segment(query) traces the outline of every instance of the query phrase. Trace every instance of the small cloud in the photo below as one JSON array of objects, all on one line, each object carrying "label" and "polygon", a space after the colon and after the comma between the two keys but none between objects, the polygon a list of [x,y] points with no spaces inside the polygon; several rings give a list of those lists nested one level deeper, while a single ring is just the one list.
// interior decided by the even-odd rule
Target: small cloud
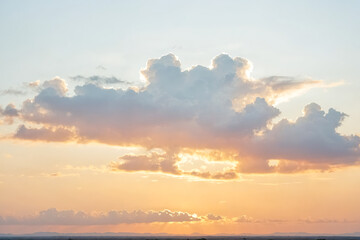
[{"label": "small cloud", "polygon": [[25,91],[13,89],[6,89],[8,90],[4,90],[0,92],[0,95],[13,95],[18,96],[25,95],[26,93]]},{"label": "small cloud", "polygon": [[54,128],[48,128],[44,127],[40,128],[29,128],[24,125],[21,125],[18,129],[14,136],[14,138],[27,140],[40,141],[44,141],[63,142],[72,140],[75,138],[75,134],[70,130],[62,127]]},{"label": "small cloud", "polygon": [[27,86],[31,88],[38,88],[36,87],[40,86],[40,80],[38,80],[31,82],[27,83]]},{"label": "small cloud", "polygon": [[213,173],[207,172],[192,171],[190,172],[183,172],[182,174],[194,176],[206,179],[221,180],[231,180],[236,179],[238,178],[238,174],[233,170],[227,170],[229,171]]},{"label": "small cloud", "polygon": [[179,170],[175,164],[178,160],[177,159],[178,157],[174,154],[169,153],[161,154],[153,152],[148,155],[126,155],[119,158],[120,162],[116,163],[116,162],[111,163],[109,167],[114,171],[129,171],[127,172],[136,171],[147,171],[158,172],[160,171],[166,173],[179,174]]},{"label": "small cloud", "polygon": [[[58,172],[55,172],[51,173],[43,173],[39,176],[42,177],[66,177],[79,176],[79,174],[77,173],[64,173]],[[32,177],[34,177],[33,175]]]},{"label": "small cloud", "polygon": [[208,220],[216,221],[220,220],[224,219],[222,218],[224,217],[211,214],[208,214],[207,217]]},{"label": "small cloud", "polygon": [[323,224],[336,223],[334,224],[341,223],[354,223],[358,221],[352,221],[345,219],[340,219],[342,220],[337,219],[321,218],[315,218],[310,217],[306,218],[297,220],[302,223],[315,224]]},{"label": "small cloud", "polygon": [[73,80],[79,82],[83,82],[89,84],[100,84],[98,85],[107,84],[119,84],[130,85],[131,83],[120,79],[113,76],[102,76],[96,75],[85,77],[87,76],[78,75],[77,76],[69,77]]},{"label": "small cloud", "polygon": [[12,124],[14,123],[14,119],[20,116],[20,113],[18,109],[17,110],[14,104],[9,104],[4,108],[6,109],[2,109],[0,106],[0,118],[2,117],[4,119],[4,123],[8,124]]},{"label": "small cloud", "polygon": [[108,69],[102,65],[99,65],[95,68],[98,70],[103,70],[104,71]]},{"label": "small cloud", "polygon": [[246,215],[243,215],[235,219],[235,222],[242,223],[250,223],[255,221],[253,218]]},{"label": "small cloud", "polygon": [[256,219],[252,217],[246,215],[242,215],[234,220],[235,222],[242,223],[251,223],[260,224],[258,223],[267,224],[279,224],[287,222],[289,222],[288,220],[280,219]]},{"label": "small cloud", "polygon": [[9,117],[17,117],[19,115],[19,111],[16,108],[14,104],[8,104],[4,110],[3,110],[1,114],[4,116]]},{"label": "small cloud", "polygon": [[48,92],[50,92],[47,94],[51,94],[50,90],[51,91],[55,91],[55,93],[59,96],[65,96],[65,95],[68,90],[68,88],[65,80],[57,76],[56,77],[50,80],[45,81],[42,85],[43,91]]}]

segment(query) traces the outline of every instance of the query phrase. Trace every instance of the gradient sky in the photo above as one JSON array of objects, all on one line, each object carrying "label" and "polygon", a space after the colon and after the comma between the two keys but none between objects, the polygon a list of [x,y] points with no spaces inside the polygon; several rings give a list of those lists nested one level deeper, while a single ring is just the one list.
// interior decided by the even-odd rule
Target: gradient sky
[{"label": "gradient sky", "polygon": [[196,232],[207,234],[238,234],[243,233],[266,234],[276,232],[349,233],[360,230],[360,113],[358,105],[360,86],[360,69],[358,65],[360,53],[360,1],[108,1],[1,1],[0,7],[0,233],[26,233],[42,231],[75,232],[121,232],[189,234]]}]

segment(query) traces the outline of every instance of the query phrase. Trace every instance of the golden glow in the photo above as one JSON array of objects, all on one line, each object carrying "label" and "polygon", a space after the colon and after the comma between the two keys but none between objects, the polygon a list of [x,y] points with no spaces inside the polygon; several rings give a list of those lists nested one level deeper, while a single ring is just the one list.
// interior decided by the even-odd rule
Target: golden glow
[{"label": "golden glow", "polygon": [[275,159],[269,159],[268,162],[268,166],[271,167],[275,167],[279,165],[280,161],[281,160]]},{"label": "golden glow", "polygon": [[181,153],[178,155],[181,160],[177,163],[178,168],[183,171],[186,172],[194,171],[205,172],[215,173],[218,172],[222,172],[236,168],[236,162],[232,161],[216,161],[216,160],[212,158],[211,154],[205,152],[201,152],[199,151],[192,154],[190,153]]},{"label": "golden glow", "polygon": [[[0,142],[0,166],[2,170],[0,176],[0,188],[2,195],[0,199],[0,215],[19,217],[33,214],[54,207],[60,210],[71,209],[77,211],[92,212],[96,211],[103,212],[114,210],[126,210],[161,211],[165,209],[190,213],[202,218],[201,222],[130,224],[91,226],[1,226],[0,231],[29,232],[41,231],[90,232],[124,231],[129,232],[164,232],[180,234],[189,234],[196,232],[211,234],[222,233],[253,233],[264,234],[276,231],[288,232],[292,231],[321,232],[349,232],[358,229],[358,215],[355,210],[360,200],[360,190],[357,185],[360,180],[359,167],[352,167],[325,173],[271,174],[242,175],[242,181],[192,181],[189,176],[177,176],[159,173],[138,172],[134,173],[111,172],[107,167],[109,162],[130,151],[134,154],[142,154],[146,150],[139,148],[121,148],[92,143],[87,145],[25,142]],[[202,165],[197,165],[196,161],[208,164],[207,170],[211,169],[213,163],[217,164],[216,159],[229,159],[229,163],[220,167],[224,169],[233,165],[232,154],[207,150],[201,151],[184,150],[179,165],[185,168],[184,164],[191,164],[192,160],[197,169],[202,169]],[[219,220],[207,220],[208,213],[223,217]],[[270,159],[269,164],[275,166],[280,160]],[[343,198],[351,193],[352,198]],[[22,161],[26,155],[28,161]]]}]

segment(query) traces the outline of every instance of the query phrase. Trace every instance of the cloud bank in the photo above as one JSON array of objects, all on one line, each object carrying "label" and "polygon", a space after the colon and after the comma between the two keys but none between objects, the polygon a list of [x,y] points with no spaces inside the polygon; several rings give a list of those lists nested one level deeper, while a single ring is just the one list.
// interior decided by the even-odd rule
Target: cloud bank
[{"label": "cloud bank", "polygon": [[[275,103],[287,100],[310,88],[324,86],[323,82],[307,78],[296,78],[285,76],[272,76],[260,79],[251,78],[252,65],[250,61],[239,57],[233,58],[225,54],[213,58],[211,67],[196,66],[188,70],[182,70],[180,61],[172,53],[157,59],[150,59],[141,73],[147,82],[146,87],[109,88],[109,84],[121,81],[114,78],[102,78],[98,76],[91,78],[80,77],[85,83],[77,86],[74,90],[75,94],[70,94],[65,80],[59,77],[37,84],[39,91],[33,98],[26,99],[19,110],[12,106],[1,113],[9,118],[17,118],[23,122],[13,137],[18,139],[50,141],[72,141],[87,142],[94,141],[107,144],[123,146],[141,146],[149,149],[149,153],[141,156],[124,156],[110,165],[113,171],[146,171],[161,172],[179,175],[185,174],[208,179],[233,179],[238,177],[238,173],[296,172],[316,169],[325,170],[343,166],[358,164],[360,153],[359,149],[360,139],[357,135],[343,136],[336,131],[347,115],[331,108],[325,113],[318,104],[312,103],[304,107],[304,116],[300,117],[294,122],[284,119],[274,125],[273,119],[281,114]],[[180,169],[178,164],[183,152],[195,152],[200,151],[222,153],[223,158],[218,154],[205,154],[212,161],[232,161],[236,163],[236,167],[221,172],[187,171]],[[161,149],[160,153],[153,153],[151,149]]]},{"label": "cloud bank", "polygon": [[138,210],[129,212],[125,210],[119,211],[115,211],[87,213],[82,211],[66,210],[58,210],[54,208],[52,208],[41,211],[34,215],[20,217],[0,216],[0,226],[20,225],[23,226],[28,225],[32,226],[37,225],[42,226],[59,225],[63,226],[67,225],[78,226],[105,225],[130,224],[147,223],[177,223],[216,222],[242,224],[273,224],[296,223],[319,224],[333,224],[346,223],[344,224],[358,223],[358,220],[336,219],[330,219],[324,218],[318,219],[309,217],[307,218],[294,220],[284,219],[257,219],[247,215],[241,215],[238,217],[231,217],[209,214],[203,216],[192,213],[177,211],[166,210],[158,211],[146,211]]},{"label": "cloud bank", "polygon": [[157,211],[149,211],[145,212],[140,210],[131,212],[125,211],[111,211],[104,213],[92,214],[88,214],[81,211],[66,210],[60,211],[54,208],[52,208],[39,212],[37,215],[33,216],[19,218],[9,217],[0,217],[0,225],[109,225],[124,224],[142,223],[165,222],[185,222],[200,221],[201,219],[195,215],[184,212],[173,212],[169,210]]}]

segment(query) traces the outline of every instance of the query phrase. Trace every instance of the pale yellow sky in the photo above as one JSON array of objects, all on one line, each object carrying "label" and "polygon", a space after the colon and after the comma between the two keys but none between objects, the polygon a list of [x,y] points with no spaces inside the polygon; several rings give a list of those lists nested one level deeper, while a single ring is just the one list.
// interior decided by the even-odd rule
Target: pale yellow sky
[{"label": "pale yellow sky", "polygon": [[[358,205],[360,201],[360,190],[358,186],[360,179],[360,167],[350,167],[332,172],[321,172],[290,174],[242,174],[240,180],[205,180],[190,176],[177,176],[142,172],[132,173],[112,172],[106,164],[115,159],[121,154],[130,150],[99,144],[78,145],[78,144],[14,142],[2,142],[0,152],[1,157],[0,164],[2,171],[0,177],[0,188],[2,195],[0,199],[0,216],[22,217],[35,214],[40,211],[55,207],[59,210],[68,210],[83,211],[87,213],[106,212],[113,210],[127,210],[160,211],[164,209],[186,212],[200,216],[211,214],[222,216],[222,220],[212,221],[204,218],[201,222],[169,223],[123,224],[92,226],[18,226],[0,226],[1,232],[12,231],[16,232],[47,231],[83,232],[92,231],[118,231],[186,233],[198,232],[214,234],[219,232],[228,233],[261,233],[301,231],[339,233],[357,231],[360,223],[360,211]],[[235,222],[243,215],[248,216],[250,222]]]}]

